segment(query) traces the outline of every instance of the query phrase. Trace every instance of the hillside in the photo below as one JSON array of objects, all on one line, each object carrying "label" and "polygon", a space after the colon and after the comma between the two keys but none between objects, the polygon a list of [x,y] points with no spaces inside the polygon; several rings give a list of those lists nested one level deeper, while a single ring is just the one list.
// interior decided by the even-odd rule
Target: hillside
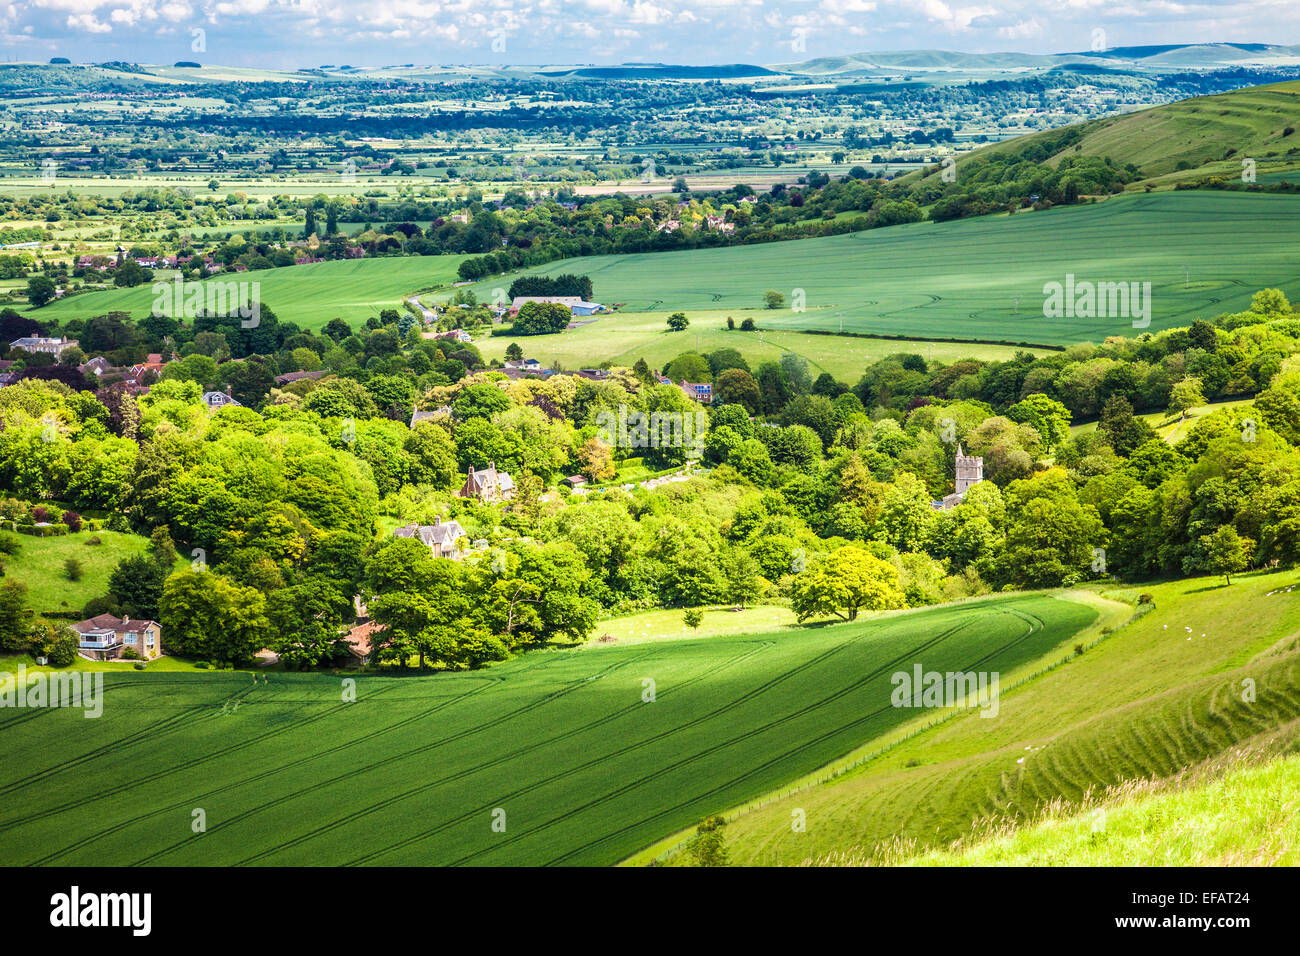
[{"label": "hillside", "polygon": [[[1044,317],[1044,284],[1064,281],[1068,273],[1089,281],[1151,282],[1151,331],[1189,324],[1195,319],[1246,308],[1254,291],[1272,285],[1298,296],[1292,252],[1300,237],[1300,197],[1212,192],[1120,196],[1104,202],[1006,216],[987,216],[940,223],[925,222],[812,239],[675,252],[602,256],[553,262],[531,271],[552,276],[580,269],[591,276],[599,301],[622,303],[626,312],[721,311],[755,319],[763,330],[811,330],[895,336],[1057,345],[1136,334],[1131,318]],[[789,307],[797,289],[806,296],[806,311],[762,309],[765,289],[782,291]],[[509,285],[510,276],[490,279],[475,287],[481,301],[492,297],[492,288]],[[689,332],[681,346],[694,345]]]},{"label": "hillside", "polygon": [[[1294,837],[1300,830],[1300,757],[1292,756],[1258,766],[1235,769],[1216,779],[1170,791],[1148,782],[1123,786],[1081,812],[1053,812],[1031,827],[995,834],[951,851],[932,852],[904,862],[909,866],[1294,866],[1300,864],[1300,843]],[[819,862],[852,865],[857,861],[851,854]]]},{"label": "hillside", "polygon": [[[1119,165],[1135,164],[1146,179],[1176,172],[1181,167],[1196,169],[1215,163],[1222,164],[1217,171],[1231,170],[1239,177],[1242,158],[1252,158],[1260,165],[1300,160],[1300,139],[1294,132],[1300,125],[1300,80],[1187,99],[1131,113],[1095,120],[1065,128],[1075,134],[1061,147],[1063,129],[1047,130],[1008,140],[969,152],[958,160],[959,182],[962,170],[996,156],[1025,154],[1037,161],[1056,166],[1064,157],[1077,155],[1107,157]],[[1041,155],[1034,149],[1041,146],[1047,151]]]},{"label": "hillside", "polygon": [[[1300,716],[1300,593],[1282,590],[1300,581],[1300,573],[1237,578],[1230,587],[1215,579],[1193,579],[1149,587],[1156,608],[1059,667],[1015,689],[1004,682],[999,720],[984,720],[969,712],[909,739],[899,735],[873,743],[858,763],[825,783],[825,773],[734,813],[726,831],[732,861],[743,864],[795,864],[849,851],[853,857],[897,858],[898,847],[939,848],[970,833],[975,819],[985,827],[1034,821],[1052,803],[1062,808],[1080,805],[1090,793],[1134,780],[1166,777],[1244,747],[1261,752],[1284,752],[1293,742],[1294,723]],[[807,832],[794,833],[789,822],[796,808],[807,814]],[[638,861],[671,848],[684,834],[637,857]]]},{"label": "hillside", "polygon": [[[918,711],[890,706],[891,674],[913,667],[1024,673],[1063,656],[1074,641],[1089,641],[1117,612],[1111,602],[1030,595],[1003,596],[829,626],[533,653],[485,671],[419,677],[359,676],[355,703],[341,701],[337,676],[275,672],[254,683],[246,673],[107,675],[104,716],[91,721],[70,710],[29,710],[0,719],[7,758],[0,770],[0,865],[273,864],[608,864],[715,811],[751,799],[918,719]],[[207,809],[207,832],[195,841],[187,824],[194,806]],[[504,832],[492,827],[497,810],[504,812]]]}]

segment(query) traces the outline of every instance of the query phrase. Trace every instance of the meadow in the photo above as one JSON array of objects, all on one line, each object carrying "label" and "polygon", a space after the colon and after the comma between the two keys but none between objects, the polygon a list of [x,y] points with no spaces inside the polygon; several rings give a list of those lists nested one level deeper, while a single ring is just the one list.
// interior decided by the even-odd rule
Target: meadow
[{"label": "meadow", "polygon": [[[207,281],[260,282],[262,303],[271,309],[280,320],[294,322],[302,328],[319,329],[335,316],[343,318],[355,326],[386,308],[401,309],[401,298],[412,291],[452,283],[462,256],[434,256],[335,261],[225,275]],[[150,283],[133,288],[88,293],[55,302],[32,314],[62,319],[93,316],[111,311],[125,311],[138,319],[148,316],[155,298]]]},{"label": "meadow", "polygon": [[[890,706],[891,674],[921,662],[927,669],[1021,671],[1060,654],[1099,618],[1095,605],[1042,595],[1017,595],[793,631],[607,645],[530,654],[486,671],[421,677],[357,676],[353,703],[341,675],[243,672],[107,674],[102,718],[90,721],[73,709],[28,709],[0,714],[7,759],[0,768],[0,865],[608,864],[675,830],[811,771],[862,743],[916,719],[917,711]],[[205,816],[206,833],[191,829],[196,809]]]},{"label": "meadow", "polygon": [[[37,613],[79,611],[89,600],[107,594],[109,577],[120,560],[143,553],[149,544],[149,539],[138,535],[101,530],[94,532],[84,531],[57,537],[41,538],[25,535],[14,535],[21,546],[17,554],[4,557],[4,581],[19,581],[28,588],[28,603]],[[78,559],[82,567],[82,576],[75,582],[65,575],[64,564],[69,557]],[[99,539],[99,544],[88,544],[93,539]]]},{"label": "meadow", "polygon": [[[1093,204],[938,223],[916,223],[816,239],[678,252],[605,256],[555,262],[532,271],[548,275],[578,271],[591,276],[597,301],[621,304],[624,312],[719,311],[754,319],[766,330],[811,330],[1056,345],[1138,334],[1129,318],[1045,318],[1043,284],[1073,275],[1080,281],[1151,282],[1151,331],[1190,324],[1192,320],[1245,309],[1258,288],[1279,287],[1294,297],[1300,293],[1292,259],[1300,233],[1300,196],[1184,191],[1121,196]],[[786,296],[786,308],[764,310],[762,294],[771,288]],[[508,279],[487,279],[475,288],[483,299]],[[807,311],[793,312],[795,290],[802,290]]]},{"label": "meadow", "polygon": [[[1300,708],[1300,606],[1299,573],[1238,576],[1229,587],[1219,578],[1195,578],[1143,588],[1153,597],[1154,609],[1108,635],[1064,664],[1016,687],[1003,681],[999,719],[987,720],[965,713],[914,736],[899,731],[877,737],[830,776],[824,772],[731,812],[726,836],[733,863],[795,865],[845,854],[852,859],[897,862],[900,850],[939,850],[966,836],[1035,823],[1049,807],[1067,813],[1108,789],[1134,780],[1166,778],[1195,766],[1245,754],[1286,753],[1292,746]],[[687,835],[684,831],[635,857],[638,862],[672,851]],[[791,832],[791,814],[797,808],[807,815],[807,832]],[[1110,595],[1134,601],[1135,591]]]},{"label": "meadow", "polygon": [[962,359],[1009,360],[1018,349],[1008,346],[853,337],[767,329],[752,334],[726,328],[727,311],[710,310],[690,313],[691,327],[679,334],[666,329],[667,312],[607,314],[586,325],[559,334],[523,337],[481,336],[474,341],[485,359],[503,359],[508,344],[515,342],[545,366],[572,369],[599,365],[603,362],[630,367],[643,357],[654,368],[661,368],[684,351],[708,352],[731,347],[741,352],[753,368],[763,361],[775,361],[788,351],[806,358],[814,375],[825,372],[844,382],[856,382],[868,364],[885,356],[901,352],[919,354],[931,362],[949,363]]}]

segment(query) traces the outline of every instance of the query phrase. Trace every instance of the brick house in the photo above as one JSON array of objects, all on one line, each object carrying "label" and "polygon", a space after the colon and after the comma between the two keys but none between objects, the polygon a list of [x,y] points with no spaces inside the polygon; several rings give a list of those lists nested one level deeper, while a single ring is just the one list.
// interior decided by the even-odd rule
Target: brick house
[{"label": "brick house", "polygon": [[455,559],[459,557],[459,539],[467,536],[457,521],[439,521],[432,525],[423,525],[413,524],[398,528],[394,532],[394,537],[418,539],[429,547],[434,557],[443,557]]},{"label": "brick house", "polygon": [[459,497],[465,498],[474,497],[489,503],[509,498],[513,493],[515,485],[511,476],[507,473],[498,471],[494,462],[490,462],[488,468],[477,470],[470,466],[467,473],[467,479],[458,493]]},{"label": "brick house", "polygon": [[121,660],[127,649],[132,649],[145,661],[162,655],[161,626],[153,621],[118,618],[110,614],[101,614],[70,626],[79,636],[79,654],[90,660]]}]

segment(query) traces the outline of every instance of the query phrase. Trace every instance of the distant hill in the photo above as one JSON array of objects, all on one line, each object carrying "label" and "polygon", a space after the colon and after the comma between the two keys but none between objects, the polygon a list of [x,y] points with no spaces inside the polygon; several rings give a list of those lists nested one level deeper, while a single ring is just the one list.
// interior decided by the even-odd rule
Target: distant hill
[{"label": "distant hill", "polygon": [[959,159],[957,168],[998,155],[1023,153],[1040,144],[1056,151],[1036,160],[1054,165],[1067,155],[1109,157],[1120,165],[1134,164],[1146,179],[1185,170],[1196,170],[1214,163],[1239,165],[1241,158],[1252,158],[1258,162],[1300,159],[1300,81],[1290,81],[1183,100],[1127,114],[1095,120],[1067,128],[1082,132],[1062,148],[1054,145],[1062,140],[1061,129],[1045,130],[977,149]]}]

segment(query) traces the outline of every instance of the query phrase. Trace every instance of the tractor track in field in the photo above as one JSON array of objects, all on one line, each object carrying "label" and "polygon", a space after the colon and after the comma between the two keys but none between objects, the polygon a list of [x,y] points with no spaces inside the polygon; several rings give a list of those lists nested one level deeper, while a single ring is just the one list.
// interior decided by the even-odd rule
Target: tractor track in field
[{"label": "tractor track in field", "polygon": [[[544,823],[542,828],[572,817],[572,813],[581,811],[695,760],[772,728],[850,693],[899,661],[933,647],[963,627],[963,622],[944,631],[897,659],[883,664],[876,670],[822,700],[709,748],[683,761],[675,761],[672,766],[663,768],[615,791]],[[497,803],[523,794],[576,772],[589,769],[603,762],[710,720],[748,701],[779,683],[829,658],[868,636],[864,635],[836,646],[763,684],[721,707],[672,729],[591,760],[582,765],[568,769],[497,798]],[[344,865],[363,865],[387,853],[413,845],[491,808],[485,805],[466,812],[429,830],[349,861]],[[492,847],[467,855],[451,865],[458,865],[499,846],[522,838],[517,836],[499,842]],[[615,835],[645,822],[639,821],[610,835]],[[1034,632],[1032,627],[1012,644],[1024,639]],[[540,828],[533,828],[528,833],[535,833]],[[674,812],[676,807],[663,812]],[[697,796],[687,803],[701,798]]]},{"label": "tractor track in field", "polygon": [[[640,708],[645,704],[639,700],[611,714],[606,714],[538,743],[533,743],[431,783],[422,784],[372,805],[278,846],[264,851],[235,865],[246,865],[252,861],[307,841],[420,792],[460,779],[527,753],[539,747],[560,741],[606,724],[610,721]],[[665,692],[667,694],[711,676],[721,670],[745,660],[774,645],[772,641],[759,641],[757,647],[708,667]],[[422,753],[442,743],[438,742],[432,745],[425,745],[392,758],[384,763]],[[334,780],[322,782],[310,789],[317,789],[373,768],[368,767],[342,775]],[[637,656],[636,661],[648,656],[648,653]],[[297,796],[304,791],[299,791],[286,800]]]},{"label": "tractor track in field", "polygon": [[[763,770],[795,755],[810,746],[832,738],[893,709],[892,704],[859,717],[819,735],[811,740],[806,740],[706,792],[659,811],[650,816],[611,832],[602,837],[572,849],[544,864],[548,866],[558,865],[583,852],[646,823],[683,809],[698,801],[722,792]],[[655,772],[575,809],[568,810],[565,816],[570,816],[621,794],[680,766],[716,752],[730,745],[815,708],[854,689],[868,678],[864,678],[854,685],[768,725],[737,737]],[[1000,608],[1003,613],[1009,613],[1021,619],[1030,618],[1028,630],[980,659],[974,666],[1008,650],[1027,639],[1046,625],[1041,619],[1022,611]],[[447,865],[462,865],[508,841],[502,841],[493,846],[474,852]],[[529,835],[563,820],[563,816],[553,818],[531,829]],[[896,666],[910,655],[904,655],[879,669],[874,676],[891,666]],[[960,623],[940,636],[945,637],[964,626]]]},{"label": "tractor track in field", "polygon": [[[459,731],[423,745],[318,783],[259,805],[241,814],[239,820],[243,820],[257,813],[350,778],[406,758],[424,753],[444,745],[494,727],[563,697],[589,684],[594,677],[588,676],[568,683],[558,690],[507,713],[478,725]],[[617,669],[634,663],[648,656],[647,652],[614,664],[596,673],[595,677],[601,677]],[[130,865],[143,865],[183,845],[179,843],[153,853]],[[218,824],[206,831],[210,833],[221,829],[224,824]],[[274,773],[284,768],[275,768]]]},{"label": "tractor track in field", "polygon": [[[75,769],[95,759],[120,752],[124,749],[143,742],[156,739],[189,723],[190,717],[213,719],[221,715],[212,711],[215,704],[204,704],[199,706],[186,708],[178,713],[72,758],[62,761],[59,765],[35,772],[0,786],[0,796],[7,795],[71,769]],[[242,697],[255,689],[255,685],[249,684],[229,695],[220,702],[222,706]]]},{"label": "tractor track in field", "polygon": [[[185,800],[155,809],[133,819],[142,820],[191,807],[195,801],[204,800],[346,749],[387,733],[393,732],[492,688],[499,681],[491,679],[479,679],[479,686],[444,700],[425,710],[342,743],[223,785]],[[88,797],[83,796],[40,814],[44,818],[83,805],[86,801],[106,798],[232,752],[264,738],[242,742],[236,746],[164,769]],[[29,864],[33,866],[48,865],[57,858],[80,849],[115,831],[116,827],[96,832]],[[1,832],[25,820],[0,824]],[[317,717],[322,718],[338,712],[336,707]],[[306,722],[300,721],[285,729],[298,729]],[[388,698],[384,703],[395,702]]]}]

